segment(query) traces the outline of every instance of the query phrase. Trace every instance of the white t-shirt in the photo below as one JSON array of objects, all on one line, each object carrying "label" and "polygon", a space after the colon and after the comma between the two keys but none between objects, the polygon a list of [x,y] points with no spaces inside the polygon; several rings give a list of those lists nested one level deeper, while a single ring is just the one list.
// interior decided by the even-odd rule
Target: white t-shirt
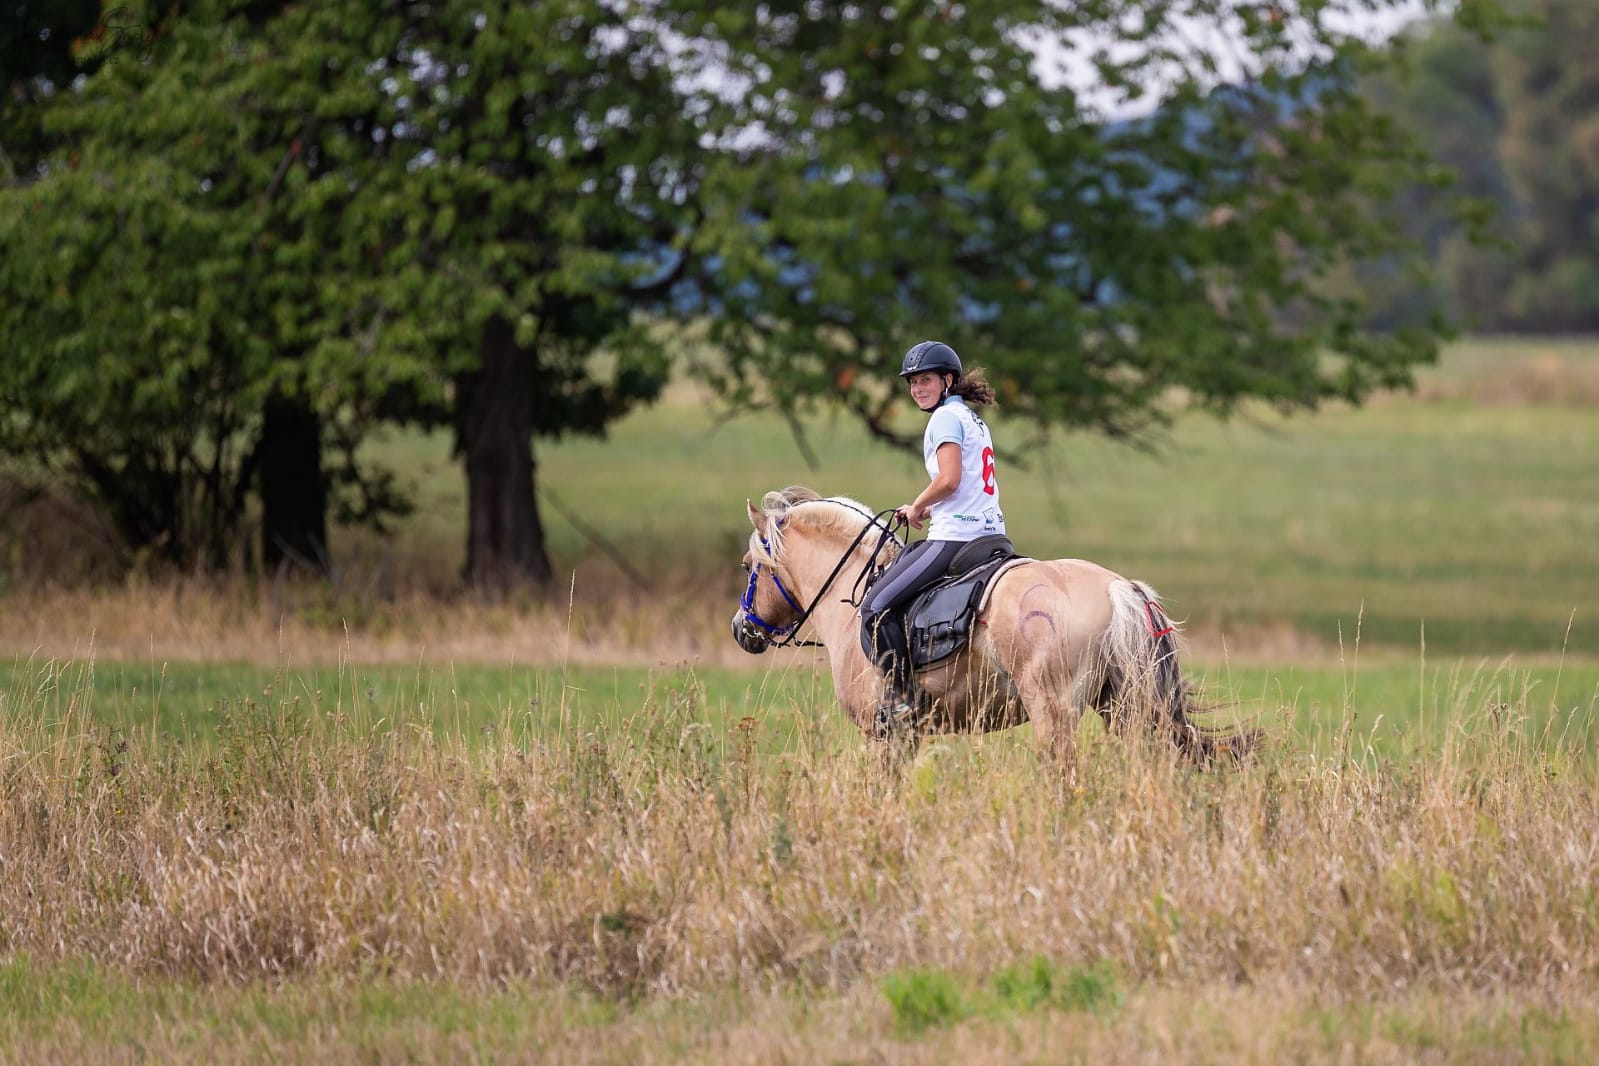
[{"label": "white t-shirt", "polygon": [[1003,514],[1000,509],[991,435],[987,426],[959,397],[950,396],[931,414],[924,435],[924,460],[930,479],[938,475],[937,451],[941,444],[953,442],[961,448],[961,481],[954,494],[930,507],[929,540],[968,541],[982,536],[1006,533]]}]

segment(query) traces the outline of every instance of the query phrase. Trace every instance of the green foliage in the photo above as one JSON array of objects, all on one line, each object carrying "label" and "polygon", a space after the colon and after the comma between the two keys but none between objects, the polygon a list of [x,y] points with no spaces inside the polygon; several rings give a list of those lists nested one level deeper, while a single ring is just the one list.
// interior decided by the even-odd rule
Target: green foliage
[{"label": "green foliage", "polygon": [[1038,956],[1029,961],[1016,964],[996,974],[990,983],[1000,1009],[1018,1013],[1044,1008],[1099,1014],[1107,1013],[1121,1005],[1125,997],[1119,986],[1119,973],[1112,962],[1105,960],[1063,968],[1046,957]]},{"label": "green foliage", "polygon": [[[322,418],[326,445],[351,455],[378,418],[456,425],[469,440],[478,421],[527,405],[507,444],[525,449],[528,436],[597,431],[665,381],[665,353],[633,315],[664,291],[663,263],[692,221],[700,129],[676,87],[682,75],[661,39],[693,32],[693,4],[649,22],[596,2],[376,8],[360,3],[240,7],[218,1],[156,15],[147,57],[104,53],[99,71],[35,108],[57,134],[57,148],[32,186],[7,191],[0,287],[12,309],[0,321],[0,346],[26,354],[0,371],[0,396],[13,414],[0,429],[0,453],[28,454],[102,500],[131,549],[155,545],[173,561],[219,564],[243,521],[257,466],[276,457],[262,446],[261,407],[269,395],[292,397]],[[341,514],[381,517],[393,501],[390,486],[351,461],[337,468],[359,495]],[[511,360],[530,367],[510,381],[487,377],[481,351],[491,322],[509,338]],[[512,477],[498,492],[529,496],[532,488]],[[603,341],[616,353],[601,368],[594,355]]]},{"label": "green foliage", "polygon": [[973,986],[946,970],[928,967],[895,970],[884,977],[880,986],[893,1011],[896,1027],[901,1036],[915,1037],[930,1029],[948,1026],[975,1015],[1004,1018],[1048,1009],[1108,1016],[1124,1003],[1118,968],[1108,960],[1063,967],[1043,955],[1001,969],[981,985]]},{"label": "green foliage", "polygon": [[1491,308],[1507,278],[1502,249],[1488,239],[1498,206],[1507,200],[1507,182],[1497,154],[1492,148],[1502,119],[1493,85],[1490,44],[1439,20],[1412,31],[1405,43],[1406,62],[1401,70],[1384,72],[1368,80],[1368,91],[1377,107],[1419,138],[1440,168],[1405,196],[1410,208],[1404,227],[1421,243],[1437,269],[1430,275],[1405,274],[1392,263],[1367,264],[1363,276],[1373,319],[1380,322],[1415,320],[1440,311],[1454,320],[1491,327],[1496,319],[1491,310],[1483,317],[1480,309]]},{"label": "green foliage", "polygon": [[1505,118],[1498,149],[1511,183],[1515,206],[1516,278],[1507,298],[1507,321],[1545,331],[1592,331],[1599,328],[1599,267],[1595,261],[1594,203],[1599,194],[1599,113],[1593,103],[1599,90],[1599,75],[1588,61],[1584,44],[1599,35],[1599,9],[1580,0],[1525,0],[1519,8],[1535,16],[1538,24],[1509,32],[1496,56],[1495,71]]},{"label": "green foliage", "polygon": [[[100,0],[14,0],[6,5],[5,18],[0,20],[0,186],[30,179],[40,158],[48,152],[50,140],[41,122],[40,102],[68,84],[80,69],[73,56],[74,41],[94,35],[100,13]],[[113,31],[111,35],[116,43],[124,40]]]},{"label": "green foliage", "polygon": [[[773,5],[730,34],[771,77],[752,88],[748,104],[763,123],[736,170],[719,176],[726,192],[705,233],[715,245],[727,312],[711,323],[711,337],[734,357],[717,383],[733,399],[763,398],[789,410],[823,398],[853,410],[885,437],[900,353],[921,336],[939,335],[991,372],[1004,405],[1045,426],[1067,424],[1133,434],[1160,417],[1153,400],[1176,385],[1219,414],[1254,396],[1293,410],[1399,383],[1434,350],[1427,330],[1381,335],[1362,332],[1360,306],[1330,294],[1324,280],[1351,261],[1404,254],[1393,196],[1423,172],[1424,158],[1354,90],[1355,74],[1378,61],[1371,47],[1294,13],[1241,21],[1237,44],[1249,83],[1215,92],[1221,56],[1168,46],[1182,17],[1212,12],[1212,5],[1137,4],[1143,30],[1126,31],[1121,4],[1052,7],[996,1],[927,12],[896,6]],[[1095,98],[1048,83],[1024,41],[1079,31],[1117,41],[1092,58],[1115,104],[1160,105],[1142,118],[1106,120]]]},{"label": "green foliage", "polygon": [[[370,325],[383,356],[370,369],[417,398],[407,413],[445,423],[452,413],[445,383],[476,373],[485,323],[498,318],[512,326],[515,345],[538,369],[532,433],[596,432],[635,402],[653,397],[664,380],[665,359],[651,334],[635,328],[633,314],[662,265],[649,252],[669,248],[692,217],[698,147],[662,41],[665,35],[694,28],[669,8],[657,24],[633,23],[610,6],[581,1],[549,4],[448,4],[387,19],[376,27],[378,46],[346,36],[345,49],[364,48],[385,95],[385,109],[365,132],[384,148],[370,150],[367,182],[332,238],[357,300],[353,314]],[[317,362],[329,384],[339,383],[356,360],[349,340],[322,349]],[[603,368],[593,357],[607,340],[616,356]]]},{"label": "green foliage", "polygon": [[892,1008],[897,1026],[902,1035],[914,1036],[929,1028],[952,1024],[969,1015],[971,1011],[962,982],[949,972],[934,968],[916,968],[888,973],[883,979],[881,987]]},{"label": "green foliage", "polygon": [[[230,302],[242,280],[229,263],[209,256],[232,238],[223,225],[174,196],[184,180],[156,160],[141,160],[112,177],[84,168],[22,190],[13,202],[20,210],[0,217],[0,285],[30,311],[0,317],[0,343],[8,350],[0,385],[8,416],[0,420],[0,451],[34,457],[105,502],[130,548],[156,547],[181,563],[203,550],[205,538],[221,551],[240,521],[236,499],[241,461],[236,437],[256,369]],[[210,515],[220,523],[203,532],[189,528]],[[218,359],[216,351],[236,352],[234,359]]]},{"label": "green foliage", "polygon": [[37,181],[6,189],[0,219],[0,285],[9,309],[0,318],[0,344],[9,354],[0,368],[0,392],[9,416],[0,422],[0,453],[24,455],[102,503],[126,547],[184,564],[224,565],[235,554],[257,465],[262,405],[273,391],[304,395],[310,386],[298,360],[316,338],[347,329],[333,309],[318,304],[315,264],[341,204],[302,196],[307,170],[330,163],[307,138],[310,100],[329,119],[340,115],[318,92],[329,64],[323,37],[312,32],[294,53],[280,54],[244,20],[226,21],[221,6],[203,5],[167,16],[139,56],[110,52],[79,88],[58,87],[40,106],[55,147]]}]

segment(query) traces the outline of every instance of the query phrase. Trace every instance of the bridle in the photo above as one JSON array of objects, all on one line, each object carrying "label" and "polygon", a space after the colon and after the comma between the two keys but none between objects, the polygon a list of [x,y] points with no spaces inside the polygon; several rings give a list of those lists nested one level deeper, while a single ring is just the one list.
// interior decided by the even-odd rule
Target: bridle
[{"label": "bridle", "polygon": [[[843,552],[838,561],[809,604],[803,608],[773,568],[770,577],[780,595],[799,615],[793,622],[781,627],[771,624],[757,614],[754,605],[755,592],[761,573],[762,564],[757,562],[752,565],[748,583],[739,603],[745,622],[764,632],[767,645],[777,647],[802,646],[822,646],[821,641],[796,639],[799,630],[811,616],[825,594],[870,531],[875,528],[882,532],[858,578],[851,597],[844,600],[855,606],[859,606],[859,594],[866,577],[872,570],[884,546],[894,535],[895,522],[883,522],[884,516],[895,514],[892,508],[877,513]],[[758,534],[762,546],[770,557],[770,544],[765,534]],[[776,529],[781,530],[783,518],[776,519]]]}]

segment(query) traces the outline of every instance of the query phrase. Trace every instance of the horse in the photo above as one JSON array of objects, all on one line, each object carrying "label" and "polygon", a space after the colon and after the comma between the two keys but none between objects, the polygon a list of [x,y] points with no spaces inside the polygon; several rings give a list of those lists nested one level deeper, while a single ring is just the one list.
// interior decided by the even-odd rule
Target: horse
[{"label": "horse", "polygon": [[[1221,754],[1243,755],[1254,742],[1251,734],[1223,732],[1197,724],[1195,696],[1178,665],[1179,631],[1151,586],[1082,559],[1022,560],[998,573],[964,650],[920,672],[916,680],[931,708],[915,724],[910,744],[929,734],[990,732],[1032,722],[1040,751],[1061,765],[1072,765],[1077,726],[1084,708],[1094,708],[1113,731],[1125,736],[1132,722],[1144,721],[1186,757],[1205,764]],[[766,493],[759,508],[745,501],[752,530],[743,562],[748,585],[732,620],[733,637],[744,651],[757,655],[773,647],[807,642],[825,647],[838,703],[852,722],[873,740],[886,740],[876,714],[886,675],[864,652],[860,639],[860,589],[873,571],[905,547],[883,515],[848,497],[823,497],[802,485]],[[807,624],[820,640],[800,641],[799,632]]]}]

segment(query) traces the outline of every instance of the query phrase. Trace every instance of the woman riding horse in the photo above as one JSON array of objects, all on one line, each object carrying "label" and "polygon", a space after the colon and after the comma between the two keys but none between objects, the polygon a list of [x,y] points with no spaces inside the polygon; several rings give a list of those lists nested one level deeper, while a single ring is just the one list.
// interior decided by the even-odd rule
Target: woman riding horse
[{"label": "woman riding horse", "polygon": [[[989,731],[1032,721],[1040,747],[1065,765],[1071,764],[1076,726],[1084,708],[1095,708],[1117,732],[1143,721],[1199,762],[1223,752],[1241,754],[1254,744],[1253,733],[1224,734],[1194,723],[1190,690],[1178,667],[1176,626],[1164,613],[1154,589],[1085,560],[1018,561],[1004,568],[991,583],[970,641],[960,652],[921,672],[916,681],[931,710],[908,723],[907,734]],[[859,638],[861,614],[850,593],[878,563],[880,552],[898,556],[903,547],[880,516],[846,497],[824,498],[798,487],[766,494],[760,507],[746,505],[753,528],[744,562],[750,579],[731,626],[736,640],[749,653],[795,643],[806,626],[826,649],[838,700],[848,716],[869,736],[886,739],[877,715],[885,674],[864,652]]]},{"label": "woman riding horse", "polygon": [[[872,586],[862,607],[862,619],[873,645],[875,661],[884,669],[888,684],[875,716],[883,728],[902,728],[912,723],[918,701],[902,610],[917,594],[945,575],[957,553],[970,542],[984,537],[1003,538],[1006,531],[999,500],[992,439],[988,427],[967,404],[994,405],[994,393],[980,368],[964,370],[956,350],[942,342],[927,339],[905,352],[900,374],[917,406],[930,415],[924,432],[923,452],[929,483],[912,501],[895,509],[896,518],[919,530],[928,519],[928,538],[910,545]],[[1011,553],[1008,539],[1002,549]]]}]

